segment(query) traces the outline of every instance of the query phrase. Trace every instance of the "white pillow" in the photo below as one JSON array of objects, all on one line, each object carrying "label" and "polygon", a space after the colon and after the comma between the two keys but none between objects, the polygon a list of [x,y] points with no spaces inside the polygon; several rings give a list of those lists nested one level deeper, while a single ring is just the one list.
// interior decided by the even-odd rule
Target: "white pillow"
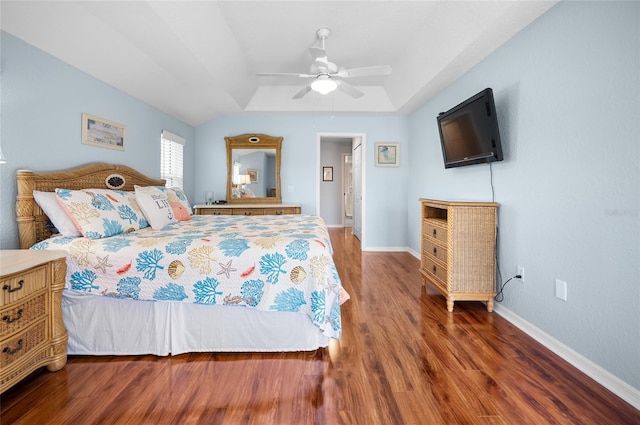
[{"label": "white pillow", "polygon": [[61,235],[68,237],[81,237],[82,235],[80,231],[75,224],[73,220],[59,203],[55,192],[45,192],[34,190],[33,193],[35,200]]},{"label": "white pillow", "polygon": [[177,222],[165,192],[154,186],[142,187],[135,185],[135,195],[138,204],[152,228],[155,230],[161,229],[170,224]]}]

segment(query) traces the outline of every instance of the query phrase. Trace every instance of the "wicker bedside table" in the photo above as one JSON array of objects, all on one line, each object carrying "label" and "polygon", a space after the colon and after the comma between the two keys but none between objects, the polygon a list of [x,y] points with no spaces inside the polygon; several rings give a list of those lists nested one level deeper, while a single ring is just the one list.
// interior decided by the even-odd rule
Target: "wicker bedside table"
[{"label": "wicker bedside table", "polygon": [[420,199],[421,206],[422,228],[420,271],[425,281],[429,281],[446,299],[447,310],[452,313],[455,301],[473,300],[485,301],[488,312],[493,311],[493,299],[496,294],[496,229],[498,204],[486,202],[453,202],[425,199]]},{"label": "wicker bedside table", "polygon": [[62,292],[65,283],[66,265],[66,252],[60,251],[2,250],[0,254],[0,394],[40,367],[45,366],[51,371],[58,371],[65,366],[67,359],[67,342],[68,336],[63,324],[61,308]]}]

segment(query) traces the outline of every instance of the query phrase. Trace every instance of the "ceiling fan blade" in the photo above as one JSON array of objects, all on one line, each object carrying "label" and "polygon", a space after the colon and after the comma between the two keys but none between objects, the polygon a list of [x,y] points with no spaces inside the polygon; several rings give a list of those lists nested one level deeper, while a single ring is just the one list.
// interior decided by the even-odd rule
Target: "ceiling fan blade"
[{"label": "ceiling fan blade", "polygon": [[351,85],[343,81],[336,81],[337,85],[337,88],[352,97],[357,99],[364,95],[365,94]]},{"label": "ceiling fan blade", "polygon": [[307,85],[293,96],[292,99],[299,99],[303,97],[310,91],[311,91],[311,86],[309,85]]},{"label": "ceiling fan blade", "polygon": [[355,68],[345,69],[341,69],[334,75],[342,78],[358,77],[377,76],[381,76],[388,75],[392,73],[392,68],[386,64],[382,66],[375,66]]},{"label": "ceiling fan blade", "polygon": [[287,76],[291,77],[308,78],[315,78],[316,76],[317,75],[298,73],[257,73],[256,76]]}]

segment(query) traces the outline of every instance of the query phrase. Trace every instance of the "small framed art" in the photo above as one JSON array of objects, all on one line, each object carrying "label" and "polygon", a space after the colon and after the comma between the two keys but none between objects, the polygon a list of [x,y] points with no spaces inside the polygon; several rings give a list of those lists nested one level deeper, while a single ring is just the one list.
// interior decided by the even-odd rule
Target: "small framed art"
[{"label": "small framed art", "polygon": [[375,144],[375,166],[386,167],[399,167],[400,151],[400,143],[390,143],[380,142]]},{"label": "small framed art", "polygon": [[323,166],[323,181],[333,181],[333,167],[329,166],[325,166],[324,168]]},{"label": "small framed art", "polygon": [[257,169],[247,169],[247,173],[250,177],[250,182],[251,184],[258,183],[259,181],[259,173]]},{"label": "small framed art", "polygon": [[125,151],[125,125],[84,113],[82,115],[82,144],[120,150]]}]

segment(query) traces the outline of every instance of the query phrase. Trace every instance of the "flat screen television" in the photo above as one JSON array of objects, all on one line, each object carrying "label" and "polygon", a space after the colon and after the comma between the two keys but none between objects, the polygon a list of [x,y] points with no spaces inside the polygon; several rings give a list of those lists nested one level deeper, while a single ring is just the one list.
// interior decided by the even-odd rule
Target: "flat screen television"
[{"label": "flat screen television", "polygon": [[445,168],[457,167],[503,160],[503,156],[497,118],[492,89],[488,88],[449,110],[438,115],[437,119],[444,161]]}]

